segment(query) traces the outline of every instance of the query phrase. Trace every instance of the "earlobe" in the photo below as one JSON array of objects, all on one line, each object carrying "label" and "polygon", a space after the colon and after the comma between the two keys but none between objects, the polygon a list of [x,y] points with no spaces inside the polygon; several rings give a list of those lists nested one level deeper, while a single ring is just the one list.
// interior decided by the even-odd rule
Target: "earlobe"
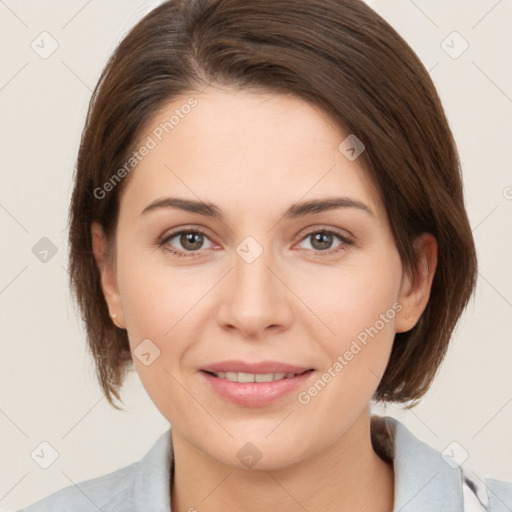
[{"label": "earlobe", "polygon": [[101,284],[104,296],[108,306],[110,315],[114,324],[120,328],[124,328],[124,318],[121,300],[117,284],[117,279],[115,269],[108,258],[107,249],[107,240],[102,227],[99,223],[93,222],[91,226],[92,249],[101,277]]},{"label": "earlobe", "polygon": [[413,276],[406,275],[403,279],[399,301],[402,306],[400,313],[396,316],[395,327],[395,332],[406,332],[413,328],[416,324],[427,305],[430,296],[432,284],[437,265],[437,241],[433,235],[429,233],[424,233],[417,238],[414,242],[414,247],[418,256],[418,265]]}]

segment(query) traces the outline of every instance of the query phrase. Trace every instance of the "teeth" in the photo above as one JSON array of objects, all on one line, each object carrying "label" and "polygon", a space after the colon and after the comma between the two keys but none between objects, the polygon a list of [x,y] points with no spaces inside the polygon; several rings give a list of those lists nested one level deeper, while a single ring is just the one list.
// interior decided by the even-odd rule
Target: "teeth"
[{"label": "teeth", "polygon": [[290,378],[295,376],[297,374],[291,373],[277,373],[257,374],[241,372],[216,372],[215,375],[219,378],[225,379],[234,382],[246,383],[253,382],[270,382],[286,378]]},{"label": "teeth", "polygon": [[[254,374],[239,372],[238,375],[238,382],[245,382],[243,383],[250,382],[255,382],[255,374]],[[237,374],[235,372],[235,380]]]},{"label": "teeth", "polygon": [[274,380],[274,375],[272,374],[256,374],[255,377],[255,382],[270,382]]}]

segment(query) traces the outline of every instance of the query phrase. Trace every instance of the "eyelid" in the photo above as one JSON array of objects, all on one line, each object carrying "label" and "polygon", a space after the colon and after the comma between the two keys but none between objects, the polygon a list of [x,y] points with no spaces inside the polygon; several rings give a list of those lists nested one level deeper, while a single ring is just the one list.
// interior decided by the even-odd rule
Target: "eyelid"
[{"label": "eyelid", "polygon": [[200,233],[210,240],[213,243],[212,237],[209,234],[206,229],[198,226],[181,226],[171,230],[158,238],[157,242],[163,245],[169,240],[183,233]]},{"label": "eyelid", "polygon": [[301,231],[302,235],[297,235],[301,237],[299,241],[301,241],[306,237],[318,232],[328,232],[333,233],[345,240],[353,243],[355,240],[355,236],[347,230],[328,225],[319,225],[315,224],[305,228]]},{"label": "eyelid", "polygon": [[324,250],[320,250],[310,249],[306,250],[306,254],[309,254],[313,256],[322,255],[323,257],[336,256],[343,251],[348,249],[347,247],[355,245],[355,237],[342,229],[329,226],[317,226],[311,227],[311,226],[305,229],[307,230],[294,245],[293,247],[295,247],[310,237],[317,233],[325,233],[337,236],[341,243],[334,247]]}]

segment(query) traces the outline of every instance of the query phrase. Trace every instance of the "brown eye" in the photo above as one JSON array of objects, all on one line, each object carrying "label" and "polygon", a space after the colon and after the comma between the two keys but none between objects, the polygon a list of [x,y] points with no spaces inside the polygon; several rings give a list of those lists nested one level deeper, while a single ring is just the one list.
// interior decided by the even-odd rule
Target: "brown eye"
[{"label": "brown eye", "polygon": [[[344,249],[349,245],[353,245],[353,241],[344,234],[340,232],[330,229],[321,229],[308,234],[300,241],[310,240],[309,247],[305,247],[320,252],[332,253]],[[336,240],[340,240],[337,244],[333,246]]]},{"label": "brown eye", "polygon": [[200,249],[203,242],[204,235],[202,233],[194,232],[184,232],[179,236],[179,241],[184,249],[192,251]]},{"label": "brown eye", "polygon": [[161,246],[166,250],[178,256],[187,256],[192,257],[197,256],[196,251],[200,251],[211,247],[211,240],[210,242],[210,246],[204,247],[205,241],[209,239],[207,235],[201,231],[196,229],[194,230],[183,230],[172,233],[165,237],[159,244]]},{"label": "brown eye", "polygon": [[311,242],[312,247],[317,250],[325,250],[330,248],[333,242],[333,235],[328,233],[323,232],[319,232],[312,235]]}]

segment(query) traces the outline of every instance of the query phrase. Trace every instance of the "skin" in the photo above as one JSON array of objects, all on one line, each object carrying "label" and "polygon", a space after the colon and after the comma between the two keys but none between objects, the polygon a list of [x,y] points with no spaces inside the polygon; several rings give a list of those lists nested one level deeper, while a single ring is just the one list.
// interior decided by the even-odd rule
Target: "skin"
[{"label": "skin", "polygon": [[[172,511],[272,510],[278,502],[280,510],[392,511],[394,502],[393,468],[374,452],[370,438],[370,400],[387,365],[395,333],[412,329],[427,304],[437,259],[436,240],[426,233],[415,242],[420,258],[418,278],[411,279],[402,267],[382,201],[357,160],[349,161],[337,148],[347,135],[319,109],[296,97],[209,87],[205,92],[193,94],[199,104],[136,166],[121,197],[114,264],[109,266],[105,257],[105,238],[100,225],[92,225],[93,249],[100,269],[105,297],[118,327],[127,329],[132,351],[148,337],[160,350],[160,355],[147,367],[134,357],[135,367],[147,393],[172,426],[175,460]],[[230,359],[250,361],[275,360],[316,369],[307,385],[269,405],[255,408],[232,404],[212,391],[197,372],[203,365]],[[402,308],[308,405],[299,403],[297,394],[311,386],[347,350],[354,339],[397,302]],[[371,212],[352,207],[338,208],[293,219],[283,219],[284,210],[299,200],[319,199],[341,195],[365,203]],[[169,207],[140,215],[150,202],[169,196],[212,202],[223,211],[223,221]],[[160,247],[158,242],[179,229],[201,228],[206,234],[194,257],[178,257],[165,249],[170,248],[189,254],[195,250],[177,235]],[[248,235],[256,240],[264,251],[253,263],[247,263],[235,250]],[[173,99],[150,123],[140,139],[144,140],[160,122],[165,121],[189,96]],[[249,441],[263,454],[257,464],[248,469],[236,454]],[[314,241],[314,233],[337,228],[354,243],[348,244],[334,236],[326,249]]]}]

